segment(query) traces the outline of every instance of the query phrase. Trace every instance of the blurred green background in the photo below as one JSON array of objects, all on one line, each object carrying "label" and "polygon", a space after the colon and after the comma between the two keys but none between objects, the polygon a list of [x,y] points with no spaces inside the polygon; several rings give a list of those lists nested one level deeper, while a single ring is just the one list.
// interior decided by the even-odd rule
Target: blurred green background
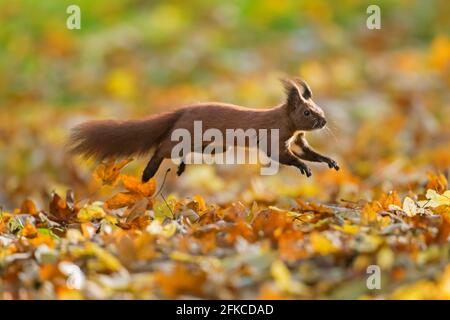
[{"label": "blurred green background", "polygon": [[[449,1],[323,1],[266,0],[260,1],[145,1],[141,0],[51,1],[2,1],[0,5],[0,204],[5,208],[13,208],[29,197],[41,204],[47,200],[52,189],[62,193],[71,187],[79,197],[91,197],[97,190],[91,178],[93,163],[71,158],[65,153],[64,145],[70,128],[83,120],[103,118],[134,118],[201,101],[215,100],[255,107],[275,106],[284,97],[278,78],[284,75],[300,76],[310,84],[317,102],[326,111],[332,133],[322,131],[311,133],[311,144],[322,152],[334,156],[343,168],[339,173],[329,171],[322,165],[313,165],[313,178],[308,180],[293,169],[285,167],[278,176],[260,177],[255,166],[190,166],[181,178],[169,177],[166,191],[186,196],[201,192],[219,203],[240,199],[248,202],[259,199],[270,201],[288,196],[299,196],[333,202],[342,199],[362,199],[393,188],[405,193],[421,186],[430,171],[448,172],[450,164],[450,104],[449,100],[450,64]],[[75,3],[81,7],[81,30],[66,29],[66,7]],[[367,6],[377,3],[381,9],[381,30],[366,29]],[[145,158],[132,163],[127,170],[138,176],[145,165]]]}]

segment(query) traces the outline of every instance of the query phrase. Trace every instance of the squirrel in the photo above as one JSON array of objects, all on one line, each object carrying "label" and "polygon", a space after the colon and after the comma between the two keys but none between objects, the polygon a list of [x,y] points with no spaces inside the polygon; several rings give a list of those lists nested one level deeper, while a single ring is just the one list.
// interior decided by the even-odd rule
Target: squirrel
[{"label": "squirrel", "polygon": [[[171,140],[171,133],[175,130],[181,128],[187,129],[193,134],[193,121],[202,121],[205,129],[215,128],[224,133],[226,129],[279,129],[279,144],[280,148],[277,160],[280,164],[297,167],[306,177],[311,177],[311,170],[302,160],[327,163],[330,169],[339,170],[339,166],[334,160],[315,151],[309,146],[305,136],[306,132],[323,128],[326,124],[324,112],[312,99],[312,91],[306,82],[298,78],[281,79],[286,95],[285,101],[279,105],[269,109],[260,109],[246,108],[241,106],[216,102],[201,103],[187,106],[173,111],[156,114],[142,119],[120,121],[112,120],[99,120],[85,122],[73,128],[69,140],[69,151],[73,154],[81,154],[87,157],[93,157],[101,160],[112,157],[123,157],[144,155],[154,148],[155,151],[143,172],[142,181],[146,182],[154,176],[163,160],[171,157],[171,150],[177,142]],[[181,175],[185,169],[185,161],[180,162],[177,174]],[[202,152],[205,146],[200,150],[195,151]],[[222,146],[225,150],[229,146]]]}]

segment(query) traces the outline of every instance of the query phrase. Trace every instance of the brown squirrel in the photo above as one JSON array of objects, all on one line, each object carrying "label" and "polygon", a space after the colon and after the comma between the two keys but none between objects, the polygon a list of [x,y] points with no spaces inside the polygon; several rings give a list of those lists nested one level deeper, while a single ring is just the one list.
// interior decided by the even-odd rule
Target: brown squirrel
[{"label": "brown squirrel", "polygon": [[[281,80],[286,92],[287,97],[284,103],[269,109],[254,109],[228,104],[213,102],[190,105],[174,111],[156,114],[143,119],[122,121],[108,120],[90,121],[79,125],[72,129],[69,143],[70,151],[75,154],[82,154],[88,157],[94,157],[100,160],[111,157],[121,157],[147,154],[152,148],[156,148],[143,173],[142,181],[146,182],[155,175],[163,159],[170,158],[172,148],[178,143],[171,140],[171,133],[176,129],[183,128],[189,130],[192,134],[194,121],[202,121],[204,129],[215,128],[224,133],[226,129],[279,129],[279,144],[280,148],[277,161],[282,164],[296,167],[307,177],[311,176],[311,170],[302,160],[327,163],[329,167],[339,170],[337,163],[332,159],[316,152],[308,145],[304,132],[323,128],[326,122],[323,110],[313,102],[311,89],[304,81],[298,78]],[[183,160],[178,167],[178,175],[182,174],[185,168],[185,164]],[[202,150],[195,150],[201,153],[206,146],[202,146]]]}]

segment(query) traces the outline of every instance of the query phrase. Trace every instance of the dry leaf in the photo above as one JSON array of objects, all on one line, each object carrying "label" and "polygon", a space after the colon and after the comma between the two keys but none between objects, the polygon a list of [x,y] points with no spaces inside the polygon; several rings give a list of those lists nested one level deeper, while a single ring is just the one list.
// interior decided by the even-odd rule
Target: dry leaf
[{"label": "dry leaf", "polygon": [[94,178],[99,181],[104,185],[109,185],[114,186],[119,179],[120,175],[120,170],[134,159],[126,159],[116,163],[114,159],[109,161],[100,163],[96,168],[93,174]]}]

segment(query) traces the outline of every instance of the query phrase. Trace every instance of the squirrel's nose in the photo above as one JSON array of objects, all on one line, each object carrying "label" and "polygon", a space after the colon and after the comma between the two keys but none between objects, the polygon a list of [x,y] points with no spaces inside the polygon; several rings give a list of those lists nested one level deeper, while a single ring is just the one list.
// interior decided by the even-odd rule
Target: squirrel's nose
[{"label": "squirrel's nose", "polygon": [[326,124],[328,122],[324,119],[322,119],[321,125],[323,128]]}]

